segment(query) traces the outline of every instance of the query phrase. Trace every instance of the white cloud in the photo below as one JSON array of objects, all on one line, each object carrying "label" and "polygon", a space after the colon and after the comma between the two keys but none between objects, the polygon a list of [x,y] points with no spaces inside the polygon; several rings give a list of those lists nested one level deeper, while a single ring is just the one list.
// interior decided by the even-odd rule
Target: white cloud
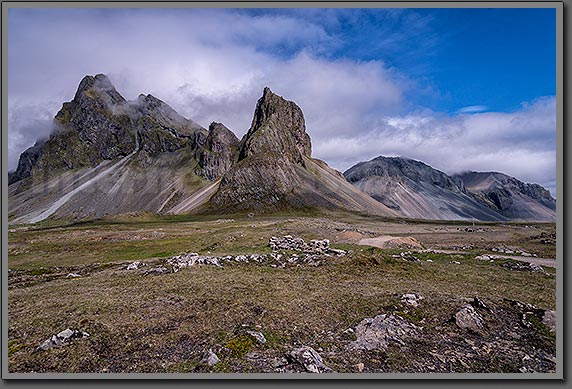
[{"label": "white cloud", "polygon": [[499,171],[516,177],[527,182],[539,183],[551,190],[555,195],[556,160],[555,141],[556,128],[555,97],[545,97],[532,102],[523,104],[520,110],[510,113],[491,112],[448,116],[427,110],[408,115],[391,117],[379,122],[375,131],[355,133],[351,137],[333,136],[329,139],[315,144],[315,155],[327,161],[335,167],[343,171],[358,162],[372,159],[379,155],[400,156],[421,160],[438,169],[450,174],[468,170],[483,171]]},{"label": "white cloud", "polygon": [[464,107],[458,110],[458,113],[474,113],[481,112],[489,110],[489,107],[488,107],[484,105],[472,105],[474,106],[470,106]]},{"label": "white cloud", "polygon": [[[361,62],[346,60],[328,60],[318,56],[322,48],[336,42],[320,26],[307,20],[287,15],[250,16],[229,11],[217,12],[212,11],[188,12],[184,16],[168,11],[158,17],[142,12],[120,12],[113,17],[102,19],[84,11],[74,11],[71,15],[50,10],[49,19],[39,12],[29,11],[12,19],[18,22],[25,17],[29,23],[25,30],[11,30],[9,46],[9,101],[25,101],[31,114],[48,101],[67,101],[71,99],[81,78],[87,74],[106,73],[126,99],[134,99],[141,93],[150,93],[165,101],[182,114],[206,126],[214,120],[223,122],[240,136],[248,129],[255,104],[265,86],[297,102],[306,114],[309,129],[314,137],[327,136],[331,133],[349,133],[362,117],[395,112],[400,109],[404,90],[410,81],[380,61]],[[22,152],[26,142],[9,142],[10,170],[15,168],[13,155]],[[23,123],[12,120],[8,130],[17,137]],[[291,55],[278,56],[282,47]],[[27,147],[34,143],[34,138],[28,138]],[[51,106],[52,116],[60,108]],[[23,102],[18,109],[26,109]]]},{"label": "white cloud", "polygon": [[[106,73],[126,99],[134,99],[141,93],[150,93],[165,101],[182,114],[206,126],[212,121],[222,121],[240,137],[249,128],[256,101],[266,85],[303,108],[315,155],[342,171],[354,164],[381,155],[399,155],[421,160],[448,173],[466,170],[498,170],[527,181],[549,186],[555,181],[555,98],[548,97],[524,104],[520,110],[511,113],[489,112],[486,106],[463,107],[455,116],[419,108],[412,111],[407,97],[414,93],[435,93],[420,89],[420,84],[381,61],[361,61],[329,58],[321,54],[340,43],[337,37],[328,34],[321,23],[336,24],[336,13],[324,13],[322,19],[303,16],[296,12],[253,16],[233,11],[189,11],[171,10],[155,15],[140,10],[122,11],[115,14],[103,13],[97,17],[89,11],[57,11],[20,10],[19,14],[10,11],[8,58],[9,76],[8,95],[9,119],[9,170],[15,169],[19,154],[49,129],[48,123],[64,101],[71,100],[81,78],[87,74]],[[387,42],[376,42],[377,50],[402,44],[400,36],[388,34]],[[404,16],[389,12],[385,18]]]}]

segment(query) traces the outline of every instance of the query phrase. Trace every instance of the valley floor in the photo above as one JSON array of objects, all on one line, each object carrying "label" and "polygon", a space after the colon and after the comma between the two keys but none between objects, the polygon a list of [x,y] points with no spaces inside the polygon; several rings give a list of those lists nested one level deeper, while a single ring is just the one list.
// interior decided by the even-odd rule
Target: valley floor
[{"label": "valley floor", "polygon": [[[556,301],[555,224],[478,224],[455,222],[394,221],[343,214],[324,216],[227,216],[223,218],[188,216],[125,216],[73,224],[45,221],[36,226],[11,226],[9,232],[8,302],[9,306],[9,372],[155,372],[164,373],[247,372],[287,373],[294,372],[384,373],[393,372],[447,373],[452,372],[554,372],[556,364],[554,320]],[[295,249],[272,253],[268,239],[287,235],[306,240],[329,239],[332,248],[346,251],[345,255],[319,255],[307,262]],[[69,327],[90,334],[59,347],[40,350],[38,345]],[[194,252],[205,258],[221,259],[220,265],[197,263],[174,272],[169,257]],[[127,269],[128,264],[143,262],[137,269]],[[253,260],[262,254],[269,261]]]}]

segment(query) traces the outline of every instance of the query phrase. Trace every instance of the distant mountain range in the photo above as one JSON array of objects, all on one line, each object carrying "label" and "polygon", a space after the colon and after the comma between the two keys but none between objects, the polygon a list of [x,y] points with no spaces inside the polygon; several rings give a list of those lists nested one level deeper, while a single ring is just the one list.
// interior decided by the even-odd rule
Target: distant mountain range
[{"label": "distant mountain range", "polygon": [[9,221],[16,223],[38,222],[49,217],[78,219],[142,211],[157,213],[224,213],[247,212],[264,213],[322,209],[340,209],[381,216],[429,219],[454,219],[503,221],[514,220],[554,221],[556,203],[548,191],[536,184],[527,184],[501,173],[467,173],[449,176],[421,162],[400,158],[379,157],[356,165],[342,174],[321,161],[311,157],[311,140],[306,131],[302,109],[266,88],[256,105],[251,127],[240,141],[224,124],[214,122],[206,129],[179,114],[164,102],[150,95],[141,95],[134,101],[125,101],[105,75],[99,74],[82,79],[72,101],[64,103],[53,122],[53,130],[48,139],[41,140],[21,154],[17,170],[9,174]]},{"label": "distant mountain range", "polygon": [[527,184],[501,173],[495,172],[471,172],[450,176],[419,161],[404,158],[380,156],[370,161],[359,163],[346,171],[343,175],[356,187],[405,217],[422,219],[503,221],[512,220],[555,221],[556,216],[556,200],[551,196],[549,191],[536,184]]}]

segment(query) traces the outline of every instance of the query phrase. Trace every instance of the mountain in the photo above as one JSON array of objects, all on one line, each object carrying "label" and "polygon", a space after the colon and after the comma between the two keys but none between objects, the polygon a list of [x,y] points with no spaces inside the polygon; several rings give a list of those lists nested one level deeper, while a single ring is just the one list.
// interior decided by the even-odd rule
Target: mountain
[{"label": "mountain", "polygon": [[488,207],[475,200],[467,191],[461,180],[450,176],[421,162],[404,158],[380,156],[367,162],[361,162],[344,172],[346,179],[356,187],[405,217],[423,219],[446,220],[472,220],[501,221],[507,219]]},{"label": "mountain", "polygon": [[253,211],[260,212],[314,208],[343,209],[388,216],[396,216],[394,212],[353,187],[347,182],[341,173],[329,167],[325,162],[311,158],[311,140],[306,131],[304,117],[302,111],[295,103],[275,94],[267,87],[258,101],[250,128],[238,145],[237,160],[222,177],[219,188],[210,200],[210,209],[218,211]]},{"label": "mountain", "polygon": [[133,212],[171,213],[204,212],[214,213],[244,211],[265,212],[315,208],[342,209],[395,217],[394,212],[349,184],[342,175],[322,161],[311,158],[311,140],[306,131],[302,111],[295,103],[286,100],[266,88],[256,107],[251,127],[241,141],[222,123],[213,122],[207,130],[191,120],[184,118],[164,102],[151,95],[140,95],[135,101],[128,101],[120,95],[105,74],[85,77],[80,83],[73,100],[64,104],[53,120],[53,130],[48,139],[39,141],[20,156],[18,167],[9,177],[9,220],[16,223],[37,222],[49,217],[78,219]]},{"label": "mountain", "polygon": [[367,162],[361,162],[344,172],[344,176],[356,187],[397,212],[402,216],[413,218],[441,220],[470,220],[493,221],[517,220],[538,221],[555,221],[556,216],[555,212],[556,202],[547,190],[536,184],[527,184],[501,173],[483,173],[471,172],[450,176],[419,161],[404,158],[380,156]]},{"label": "mountain", "polygon": [[513,220],[556,221],[556,201],[551,195],[549,191],[537,184],[525,183],[515,178],[502,173],[494,172],[467,172],[454,176],[463,182],[467,189],[476,200],[506,217]]},{"label": "mountain", "polygon": [[128,102],[118,93],[108,78],[102,74],[87,76],[83,78],[72,101],[64,103],[62,107],[53,120],[53,131],[47,140],[37,144],[23,153],[20,158],[17,170],[13,173],[9,184],[30,176],[40,174],[47,178],[69,170],[84,167],[94,167],[103,161],[125,156],[136,151],[144,151],[144,156],[154,156],[164,151],[175,151],[190,144],[193,148],[203,144],[207,136],[207,131],[197,124],[180,116],[170,107],[160,100],[150,95],[141,95],[136,101]]},{"label": "mountain", "polygon": [[[73,100],[64,104],[53,120],[53,130],[48,139],[39,142],[21,154],[17,170],[9,176],[9,219],[18,222],[36,222],[51,216],[79,218],[140,211],[165,212],[177,206],[183,213],[189,200],[199,191],[213,186],[214,182],[228,169],[232,152],[221,151],[228,140],[238,142],[232,133],[225,133],[220,124],[213,124],[208,131],[196,123],[183,117],[161,100],[151,95],[140,95],[135,101],[127,101],[119,94],[105,74],[86,76],[80,83]],[[215,163],[205,155],[210,152],[225,154]]]}]

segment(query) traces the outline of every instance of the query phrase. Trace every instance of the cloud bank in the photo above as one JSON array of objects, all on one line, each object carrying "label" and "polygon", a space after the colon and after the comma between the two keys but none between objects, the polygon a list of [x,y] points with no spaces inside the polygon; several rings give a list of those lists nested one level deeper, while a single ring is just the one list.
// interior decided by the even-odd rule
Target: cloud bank
[{"label": "cloud bank", "polygon": [[[342,10],[321,12],[315,10],[268,13],[246,12],[235,10],[18,10],[10,9],[9,17],[8,67],[9,71],[8,169],[15,170],[19,154],[38,139],[49,134],[51,120],[63,102],[71,100],[79,82],[86,74],[106,73],[126,99],[134,99],[141,93],[150,93],[166,102],[183,115],[206,126],[212,121],[222,121],[240,137],[248,130],[256,102],[265,86],[299,105],[305,114],[315,156],[343,171],[355,163],[383,155],[398,155],[421,160],[449,174],[466,170],[501,171],[528,182],[538,182],[555,193],[555,98],[549,96],[525,103],[515,112],[486,112],[484,104],[461,108],[454,114],[435,112],[412,103],[420,95],[438,98],[440,93],[427,88],[424,82],[385,62],[381,58],[365,60],[330,54],[347,45],[340,23],[349,20],[359,26],[361,14]],[[420,57],[425,46],[429,51],[437,38],[428,31],[428,18],[390,10],[379,15],[388,37],[376,43],[376,51],[393,50],[410,35],[421,41],[425,35],[428,42],[418,47]],[[408,33],[392,33],[388,27],[405,21]]]}]

